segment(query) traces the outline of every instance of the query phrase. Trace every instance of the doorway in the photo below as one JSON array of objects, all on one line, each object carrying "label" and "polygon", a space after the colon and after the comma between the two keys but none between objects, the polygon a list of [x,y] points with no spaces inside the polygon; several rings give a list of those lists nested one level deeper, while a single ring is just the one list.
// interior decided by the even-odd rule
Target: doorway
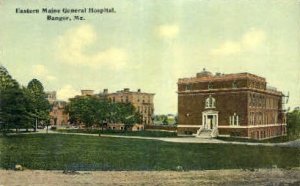
[{"label": "doorway", "polygon": [[212,130],[218,127],[218,112],[214,111],[207,111],[202,113],[203,120],[202,121],[203,128],[206,130]]}]

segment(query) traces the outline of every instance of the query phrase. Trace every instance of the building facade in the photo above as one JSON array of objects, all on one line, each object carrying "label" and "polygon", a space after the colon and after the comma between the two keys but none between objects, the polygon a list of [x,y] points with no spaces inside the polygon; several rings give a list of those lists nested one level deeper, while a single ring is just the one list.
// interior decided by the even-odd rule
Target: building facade
[{"label": "building facade", "polygon": [[50,124],[54,126],[64,126],[69,124],[69,116],[66,112],[65,114],[65,107],[67,103],[64,101],[54,101],[52,104],[52,108],[50,114]]},{"label": "building facade", "polygon": [[49,91],[47,92],[46,93],[47,99],[51,105],[54,101],[56,101],[57,100],[56,95],[56,91]]},{"label": "building facade", "polygon": [[[96,96],[100,98],[101,99],[106,99],[112,102],[126,103],[130,103],[134,106],[136,110],[142,117],[142,121],[141,125],[138,125],[134,126],[132,130],[141,130],[145,129],[143,125],[153,125],[154,105],[153,99],[155,94],[142,92],[140,88],[136,91],[132,91],[131,92],[129,88],[125,88],[122,90],[110,93],[109,94],[108,89],[104,89],[102,93],[96,94],[95,95],[93,90],[81,90],[81,96]],[[114,126],[111,126],[111,129],[115,129],[120,130],[118,129],[123,129],[121,125],[117,126],[115,123]]]},{"label": "building facade", "polygon": [[67,102],[59,100],[56,99],[56,91],[48,91],[50,92],[46,92],[47,98],[50,104],[51,104],[50,119],[50,125],[55,126],[61,126],[68,125],[69,123],[69,116],[66,112],[65,114],[65,107],[67,103]]},{"label": "building facade", "polygon": [[279,91],[274,88],[267,87],[266,79],[249,73],[225,74],[218,73],[214,75],[204,69],[201,73],[197,73],[196,77],[179,79],[178,84],[178,134],[193,134],[200,135],[205,131],[210,131],[211,137],[220,136],[227,136],[248,138],[255,139],[263,139],[286,135],[286,118],[285,111],[283,107],[284,95]]},{"label": "building facade", "polygon": [[151,93],[147,93],[141,92],[141,88],[136,91],[132,91],[131,92],[129,88],[123,88],[125,89],[112,93],[108,93],[108,89],[104,89],[103,93],[102,94],[106,95],[108,99],[112,102],[116,102],[131,103],[136,109],[136,111],[140,113],[142,117],[142,124],[145,125],[151,125],[153,124],[154,106],[153,99],[155,94]]}]

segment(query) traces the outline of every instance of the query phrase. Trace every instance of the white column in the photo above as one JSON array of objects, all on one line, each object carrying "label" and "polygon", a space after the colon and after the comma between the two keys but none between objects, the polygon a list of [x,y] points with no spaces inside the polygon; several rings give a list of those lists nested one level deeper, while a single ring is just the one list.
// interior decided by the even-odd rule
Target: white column
[{"label": "white column", "polygon": [[202,113],[202,125],[204,128],[204,113]]}]

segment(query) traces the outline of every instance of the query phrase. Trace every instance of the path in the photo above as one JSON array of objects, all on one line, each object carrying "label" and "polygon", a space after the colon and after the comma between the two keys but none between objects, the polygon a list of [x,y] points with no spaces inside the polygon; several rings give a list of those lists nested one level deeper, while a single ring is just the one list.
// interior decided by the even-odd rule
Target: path
[{"label": "path", "polygon": [[275,169],[261,169],[252,171],[246,170],[216,170],[194,171],[174,172],[176,171],[92,171],[76,172],[72,174],[63,174],[62,171],[50,171],[34,170],[16,171],[0,170],[0,185],[17,185],[15,186],[24,185],[44,185],[48,186],[67,185],[77,186],[84,185],[103,185],[116,186],[114,185],[135,186],[144,185],[148,186],[159,185],[170,186],[177,185],[175,186],[188,185],[219,185],[223,186],[228,185],[245,185],[249,186],[258,185],[300,185],[300,169],[296,168],[291,170]]},{"label": "path", "polygon": [[[120,138],[134,139],[155,140],[177,143],[201,143],[222,144],[233,144],[242,145],[263,146],[272,146],[289,147],[300,148],[300,139],[293,141],[286,142],[280,143],[262,143],[246,142],[242,142],[226,141],[215,139],[206,139],[194,137],[152,137],[132,136],[112,135],[105,134],[101,134],[101,137]],[[48,133],[71,135],[75,135],[94,136],[99,136],[99,134],[78,133],[68,133],[60,132],[49,130]],[[38,130],[38,133],[46,133],[46,130]]]}]

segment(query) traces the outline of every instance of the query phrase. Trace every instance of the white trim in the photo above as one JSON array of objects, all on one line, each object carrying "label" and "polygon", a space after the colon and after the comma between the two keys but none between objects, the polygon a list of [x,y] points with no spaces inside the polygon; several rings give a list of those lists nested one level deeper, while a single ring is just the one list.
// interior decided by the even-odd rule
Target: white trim
[{"label": "white trim", "polygon": [[[202,125],[205,129],[209,129],[210,130],[209,128],[212,128],[213,129],[218,127],[218,111],[212,110],[206,110],[202,112]],[[213,117],[213,122],[215,122],[211,124],[213,125],[212,127],[210,123],[208,128],[207,127],[207,117],[208,115],[212,115]]]},{"label": "white trim", "polygon": [[190,127],[195,128],[193,127],[198,128],[199,128],[203,125],[177,125],[177,128],[186,127]]},{"label": "white trim", "polygon": [[231,125],[227,126],[218,126],[218,128],[254,128],[269,127],[274,127],[278,126],[276,127],[285,126],[288,124],[271,124],[269,125],[255,125],[241,126],[229,126]]},{"label": "white trim", "polygon": [[[271,124],[269,125],[256,125],[240,126],[220,126],[219,124],[218,128],[253,128],[268,127],[281,126],[285,126],[288,124]],[[177,125],[177,128],[185,128],[189,127],[194,128],[198,128],[202,126],[203,125]]]},{"label": "white trim", "polygon": [[215,113],[215,115],[219,113],[219,111],[211,110],[204,110],[202,113],[210,115],[214,115]]}]

